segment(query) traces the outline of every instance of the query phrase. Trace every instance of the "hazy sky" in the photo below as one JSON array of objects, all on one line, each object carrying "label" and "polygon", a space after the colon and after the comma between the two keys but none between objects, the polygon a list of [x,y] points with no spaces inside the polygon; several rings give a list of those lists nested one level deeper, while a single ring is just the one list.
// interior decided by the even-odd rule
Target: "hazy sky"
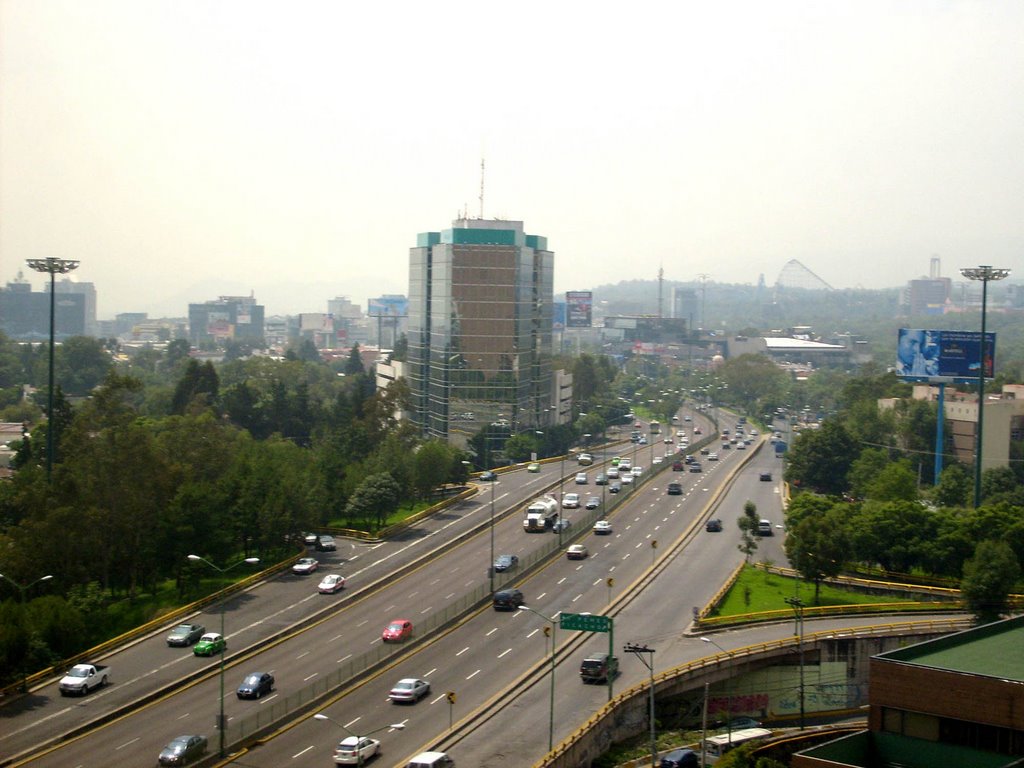
[{"label": "hazy sky", "polygon": [[[661,264],[668,279],[755,283],[761,273],[770,285],[794,257],[835,287],[892,287],[928,273],[929,258],[937,254],[948,277],[961,266],[992,264],[1024,273],[1024,2],[829,2],[555,2],[260,2],[256,0],[0,0],[0,282],[13,280],[28,258],[52,256],[82,260],[75,277],[97,285],[100,319],[125,311],[185,315],[188,302],[254,292],[269,314],[325,311],[327,298],[407,292],[407,256],[418,232],[445,229],[463,209],[479,214],[480,156],[486,156],[485,216],[522,220],[528,233],[545,235],[556,256],[556,291],[583,289],[622,279],[654,279]],[[44,276],[25,271],[38,290]]]}]

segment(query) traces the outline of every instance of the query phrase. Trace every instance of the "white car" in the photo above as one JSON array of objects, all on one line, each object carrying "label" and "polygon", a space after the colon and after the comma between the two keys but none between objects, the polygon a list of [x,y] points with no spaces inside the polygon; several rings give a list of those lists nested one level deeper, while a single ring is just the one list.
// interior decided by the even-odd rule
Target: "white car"
[{"label": "white car", "polygon": [[613,533],[612,524],[607,520],[597,520],[593,526],[593,531],[595,535],[605,535]]},{"label": "white car", "polygon": [[340,741],[334,753],[334,762],[339,765],[351,764],[356,765],[363,765],[368,759],[377,755],[379,751],[380,741],[372,738],[350,736]]},{"label": "white car", "polygon": [[562,507],[566,509],[576,509],[580,507],[580,496],[576,493],[566,493],[562,500]]},{"label": "white car", "polygon": [[652,464],[657,465],[663,463],[665,457],[661,456],[654,456],[652,460]]},{"label": "white car", "polygon": [[339,574],[330,574],[325,576],[318,586],[319,593],[324,594],[332,594],[345,587],[345,578]]},{"label": "white car", "polygon": [[619,467],[613,466],[607,469],[606,474],[609,479],[619,479],[620,475]]},{"label": "white car", "polygon": [[631,474],[635,477],[639,477],[642,473],[643,469],[641,466],[635,466],[630,469]]},{"label": "white car", "polygon": [[573,560],[576,559],[585,559],[589,554],[587,549],[584,545],[578,544],[572,544],[567,551],[567,559]]},{"label": "white car", "polygon": [[707,460],[710,461],[718,461],[719,458],[717,453],[713,452],[708,454]]},{"label": "white car", "polygon": [[393,702],[408,702],[415,703],[425,696],[429,695],[431,689],[430,683],[422,679],[410,678],[405,678],[398,681],[389,693],[389,700]]},{"label": "white car", "polygon": [[318,561],[314,558],[310,558],[301,558],[298,562],[293,565],[292,569],[293,573],[301,575],[307,575],[316,571],[318,567]]},{"label": "white car", "polygon": [[634,479],[634,474],[629,473],[622,475],[621,482],[622,485],[628,485],[633,483]]},{"label": "white car", "polygon": [[579,485],[588,484],[588,477],[585,472],[581,472],[576,474],[575,479],[575,484]]}]

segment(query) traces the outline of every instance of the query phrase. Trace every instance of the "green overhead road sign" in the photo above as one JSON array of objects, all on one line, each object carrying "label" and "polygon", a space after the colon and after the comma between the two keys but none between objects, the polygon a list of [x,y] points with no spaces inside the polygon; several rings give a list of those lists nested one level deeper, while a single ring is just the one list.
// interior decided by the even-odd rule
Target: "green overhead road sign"
[{"label": "green overhead road sign", "polygon": [[561,613],[559,617],[560,621],[560,629],[567,630],[597,632],[610,632],[612,624],[612,618],[601,615],[583,614]]}]

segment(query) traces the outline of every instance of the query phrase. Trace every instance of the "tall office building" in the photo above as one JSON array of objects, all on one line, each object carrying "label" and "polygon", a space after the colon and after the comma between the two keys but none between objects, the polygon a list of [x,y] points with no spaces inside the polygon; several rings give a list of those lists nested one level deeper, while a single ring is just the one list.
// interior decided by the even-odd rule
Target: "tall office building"
[{"label": "tall office building", "polygon": [[557,418],[552,386],[551,353],[554,254],[548,250],[545,237],[525,234],[522,222],[480,219],[458,219],[446,231],[419,233],[416,247],[410,249],[410,272],[407,380],[412,393],[411,416],[425,436],[438,437],[459,445],[489,423],[505,423],[513,431],[546,426]]}]

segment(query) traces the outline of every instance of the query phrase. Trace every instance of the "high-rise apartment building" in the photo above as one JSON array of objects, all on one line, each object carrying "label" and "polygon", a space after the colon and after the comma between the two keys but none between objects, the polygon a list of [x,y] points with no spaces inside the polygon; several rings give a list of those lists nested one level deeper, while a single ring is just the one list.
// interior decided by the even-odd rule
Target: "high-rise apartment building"
[{"label": "high-rise apartment building", "polygon": [[264,307],[256,303],[254,296],[221,296],[216,300],[198,304],[189,304],[189,337],[192,344],[197,345],[208,340],[242,340],[259,341],[263,339],[264,331]]},{"label": "high-rise apartment building", "polygon": [[513,431],[544,426],[556,420],[552,391],[551,351],[554,254],[548,250],[546,238],[524,233],[522,222],[480,219],[458,219],[446,231],[419,233],[416,247],[410,249],[410,271],[407,380],[412,394],[411,417],[424,434],[460,444],[487,424],[504,423]]}]

